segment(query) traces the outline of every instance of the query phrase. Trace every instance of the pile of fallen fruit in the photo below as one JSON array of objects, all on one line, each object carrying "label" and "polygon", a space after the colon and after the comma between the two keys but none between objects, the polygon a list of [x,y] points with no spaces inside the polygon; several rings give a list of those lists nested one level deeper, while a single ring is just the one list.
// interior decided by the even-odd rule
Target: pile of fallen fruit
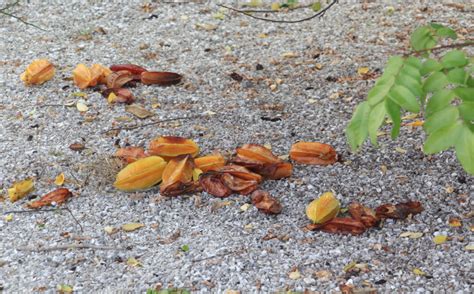
[{"label": "pile of fallen fruit", "polygon": [[[183,194],[203,191],[220,198],[227,197],[233,193],[250,196],[254,207],[267,214],[279,214],[282,210],[282,206],[278,200],[265,191],[257,189],[264,179],[275,180],[291,177],[294,165],[273,154],[270,149],[258,144],[246,144],[236,149],[232,157],[228,161],[220,152],[198,157],[200,148],[193,140],[171,136],[162,136],[151,141],[146,151],[140,147],[129,147],[121,148],[114,154],[127,165],[117,174],[114,186],[119,190],[129,192],[149,189],[159,185],[160,194],[166,197],[171,197]],[[374,210],[359,203],[352,203],[346,210],[350,216],[338,217],[338,214],[343,212],[338,201],[332,192],[326,192],[309,204],[306,209],[306,214],[313,223],[305,227],[309,230],[320,230],[332,233],[346,233],[358,235],[370,228],[378,226],[385,218],[404,219],[424,211],[420,203],[413,200],[405,203],[381,205]],[[73,82],[81,89],[103,85],[102,93],[107,98],[109,103],[134,103],[133,94],[125,87],[137,82],[145,84],[170,85],[180,83],[182,76],[171,72],[153,72],[137,65],[130,64],[114,65],[109,68],[96,64],[89,67],[80,63],[73,71]],[[336,151],[331,145],[315,142],[297,142],[290,147],[289,158],[295,163],[329,166],[339,160]],[[54,66],[47,60],[42,59],[33,61],[20,78],[28,85],[42,84],[54,76]],[[64,203],[72,194],[67,188],[59,188],[28,204],[28,208],[39,208],[49,205],[58,205]],[[33,190],[33,181],[28,179],[16,183],[8,190],[11,202],[17,201]]]}]

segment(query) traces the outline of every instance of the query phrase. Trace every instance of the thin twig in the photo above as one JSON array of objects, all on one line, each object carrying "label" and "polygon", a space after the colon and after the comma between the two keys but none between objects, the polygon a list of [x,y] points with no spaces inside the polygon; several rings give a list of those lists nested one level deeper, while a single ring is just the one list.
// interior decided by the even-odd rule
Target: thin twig
[{"label": "thin twig", "polygon": [[82,225],[81,225],[74,215],[70,209],[66,206],[65,209],[66,210],[68,211],[74,220],[78,225],[80,228],[81,232],[84,232]]},{"label": "thin twig", "polygon": [[471,42],[458,43],[454,44],[444,45],[439,46],[428,49],[413,51],[406,53],[405,56],[412,55],[418,55],[427,52],[439,51],[440,50],[452,48],[460,48],[465,47],[474,46],[474,42],[470,41]]},{"label": "thin twig", "polygon": [[3,212],[4,215],[9,214],[29,213],[37,213],[48,212],[52,212],[62,210],[68,210],[65,208],[53,208],[55,209],[50,209],[32,210],[15,210]]},{"label": "thin twig", "polygon": [[10,8],[15,6],[18,5],[19,1],[12,2],[14,3],[9,4],[0,10],[0,14],[2,14],[16,19],[27,25],[31,26],[43,31],[47,31],[46,30],[32,23],[28,22],[17,16],[13,14],[6,11],[7,10]]},{"label": "thin twig", "polygon": [[329,10],[334,4],[338,3],[338,0],[333,0],[330,4],[323,9],[317,13],[309,17],[297,20],[282,20],[272,19],[255,16],[249,13],[244,10],[237,9],[232,7],[220,4],[216,4],[219,6],[236,12],[241,13],[249,17],[259,20],[278,23],[298,23],[306,21],[313,19],[317,17],[322,17],[328,9]]},{"label": "thin twig", "polygon": [[106,130],[100,133],[104,134],[113,131],[129,130],[141,128],[166,122],[182,120],[187,120],[191,119],[198,118],[206,117],[206,115],[194,115],[196,116],[183,117],[171,118],[162,120],[154,121],[152,122],[139,125],[133,125],[123,126]]},{"label": "thin twig", "polygon": [[[254,9],[239,10],[243,13],[276,13],[281,12],[281,8],[287,8],[285,7],[281,7],[280,9],[276,10],[272,10],[264,9],[260,10]],[[299,9],[308,8],[312,6],[313,5],[298,5],[300,6],[292,7],[293,8],[288,7],[288,11],[291,11]]]},{"label": "thin twig", "polygon": [[105,250],[126,250],[126,248],[121,248],[104,246],[100,246],[89,244],[65,244],[67,245],[62,245],[47,247],[32,247],[24,246],[16,248],[16,249],[20,251],[41,252],[46,252],[58,250],[79,249],[84,249]]}]

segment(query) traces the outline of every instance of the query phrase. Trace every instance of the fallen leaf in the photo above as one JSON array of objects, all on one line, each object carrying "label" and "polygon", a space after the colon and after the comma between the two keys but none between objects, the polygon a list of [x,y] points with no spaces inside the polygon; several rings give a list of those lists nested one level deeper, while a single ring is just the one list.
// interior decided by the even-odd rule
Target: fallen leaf
[{"label": "fallen leaf", "polygon": [[213,24],[197,23],[196,26],[197,29],[202,29],[208,31],[216,30],[218,26]]},{"label": "fallen leaf", "polygon": [[85,103],[81,102],[77,102],[76,105],[77,110],[81,112],[85,112],[88,111],[89,108],[88,107]]},{"label": "fallen leaf", "polygon": [[417,239],[423,236],[423,233],[421,232],[405,232],[400,234],[400,237],[405,238]]},{"label": "fallen leaf", "polygon": [[141,119],[144,119],[150,117],[154,115],[154,113],[149,111],[142,107],[136,104],[131,104],[133,105],[127,105],[124,110],[132,114]]},{"label": "fallen leaf", "polygon": [[271,5],[271,10],[274,11],[278,11],[280,8],[280,4],[277,2],[273,2]]},{"label": "fallen leaf", "polygon": [[289,278],[293,280],[297,280],[301,278],[301,275],[298,269],[295,270],[289,273]]},{"label": "fallen leaf", "polygon": [[216,12],[218,13],[214,13],[213,16],[214,19],[224,20],[225,19],[225,15],[221,12]]},{"label": "fallen leaf", "polygon": [[244,212],[248,210],[251,206],[249,203],[247,203],[243,204],[240,208],[240,210]]},{"label": "fallen leaf", "polygon": [[416,127],[420,127],[424,125],[424,121],[422,120],[418,120],[408,123],[404,124],[404,126]]},{"label": "fallen leaf", "polygon": [[85,145],[80,143],[74,143],[70,145],[69,148],[74,151],[81,151],[85,149]]},{"label": "fallen leaf", "polygon": [[394,204],[396,205],[390,204],[385,204],[380,206],[375,209],[377,217],[381,219],[383,218],[402,219],[406,219],[410,215],[415,215],[420,213],[424,210],[420,202],[416,201],[407,201],[409,202]]},{"label": "fallen leaf", "polygon": [[465,250],[470,251],[474,251],[474,244],[470,244],[466,246],[465,249]]},{"label": "fallen leaf", "polygon": [[286,52],[281,55],[284,58],[294,58],[298,57],[298,54],[297,54],[293,52]]},{"label": "fallen leaf", "polygon": [[357,71],[358,74],[362,76],[363,75],[367,74],[369,72],[369,68],[367,67],[359,67]]},{"label": "fallen leaf", "polygon": [[34,183],[32,179],[28,178],[28,179],[13,183],[12,187],[8,189],[9,198],[12,203],[24,197],[28,194],[34,190]]},{"label": "fallen leaf", "polygon": [[9,213],[11,214],[4,215],[6,216],[4,218],[6,222],[9,222],[13,220],[13,214]]},{"label": "fallen leaf", "polygon": [[447,240],[447,236],[445,235],[438,235],[434,237],[433,240],[436,245],[439,245],[445,243]]},{"label": "fallen leaf", "polygon": [[65,176],[64,173],[62,173],[58,175],[55,179],[54,184],[58,186],[62,186],[63,185],[65,180]]},{"label": "fallen leaf", "polygon": [[127,259],[127,265],[131,266],[132,267],[141,267],[142,265],[136,258],[132,257],[131,257]]},{"label": "fallen leaf", "polygon": [[267,214],[278,214],[282,211],[282,207],[278,200],[271,196],[268,192],[261,190],[256,190],[251,194],[252,203],[256,208],[263,212]]},{"label": "fallen leaf", "polygon": [[331,280],[332,274],[330,271],[325,270],[321,270],[314,273],[314,275],[318,280],[322,282]]},{"label": "fallen leaf", "polygon": [[418,268],[414,268],[413,271],[414,274],[420,276],[425,276],[426,274],[425,272]]},{"label": "fallen leaf", "polygon": [[57,287],[58,294],[59,293],[61,294],[66,293],[72,293],[73,291],[73,287],[69,285],[65,284],[59,284]]},{"label": "fallen leaf", "polygon": [[144,224],[140,223],[128,223],[123,225],[122,226],[122,230],[128,232],[134,231],[141,228],[145,226]]},{"label": "fallen leaf", "polygon": [[400,153],[404,154],[408,153],[406,152],[408,151],[400,147],[396,147],[395,150]]},{"label": "fallen leaf", "polygon": [[452,227],[461,227],[462,225],[462,223],[460,219],[458,218],[450,218],[449,221],[449,226]]},{"label": "fallen leaf", "polygon": [[40,207],[55,205],[59,205],[67,201],[67,200],[72,194],[68,189],[64,188],[60,188],[48,193],[40,198],[40,199],[27,204],[27,207],[33,209],[42,208]]},{"label": "fallen leaf", "polygon": [[105,228],[104,226],[104,231],[108,234],[110,235],[115,233],[119,230],[117,228],[110,226],[106,226]]}]

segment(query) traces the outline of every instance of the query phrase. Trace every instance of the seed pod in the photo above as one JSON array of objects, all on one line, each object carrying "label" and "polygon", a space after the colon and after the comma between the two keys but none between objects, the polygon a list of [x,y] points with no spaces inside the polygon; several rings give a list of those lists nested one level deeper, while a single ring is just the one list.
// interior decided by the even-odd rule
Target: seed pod
[{"label": "seed pod", "polygon": [[65,202],[72,194],[68,189],[64,188],[59,188],[41,197],[40,199],[27,204],[28,209],[29,208],[34,209],[40,208],[45,206],[49,206],[55,203],[59,205]]},{"label": "seed pod", "polygon": [[110,88],[120,88],[127,83],[133,80],[133,76],[129,71],[123,70],[121,71],[113,72],[107,76],[107,87]]},{"label": "seed pod", "polygon": [[149,148],[148,153],[152,155],[157,155],[162,157],[166,160],[182,155],[190,154],[194,158],[199,152],[199,147],[194,141],[180,137],[170,136],[162,136],[151,141]]},{"label": "seed pod", "polygon": [[141,73],[141,82],[146,85],[155,84],[166,86],[170,85],[177,84],[181,81],[182,77],[182,76],[176,73],[170,72],[151,72],[147,71]]},{"label": "seed pod", "polygon": [[162,179],[162,175],[166,165],[164,159],[158,156],[150,156],[138,160],[128,165],[118,173],[114,185],[117,189],[128,192],[133,191],[147,189],[159,183]]},{"label": "seed pod", "polygon": [[290,152],[290,158],[294,161],[298,163],[320,165],[329,165],[335,163],[337,160],[337,154],[334,148],[330,145],[316,142],[299,142],[292,145]]},{"label": "seed pod", "polygon": [[53,77],[55,73],[55,69],[54,65],[45,59],[37,59],[32,62],[26,69],[24,73],[20,76],[21,80],[27,85],[38,85],[43,83],[49,80]]},{"label": "seed pod", "polygon": [[306,214],[308,218],[317,224],[322,224],[336,217],[340,209],[340,203],[334,196],[333,192],[327,192],[322,194],[319,198],[314,200],[307,206],[306,210]]},{"label": "seed pod", "polygon": [[163,172],[162,179],[163,181],[160,187],[160,193],[165,196],[174,196],[191,191],[194,187],[193,177],[193,173],[194,165],[192,159],[189,155],[184,155],[171,159],[166,166]]},{"label": "seed pod", "polygon": [[118,64],[110,66],[110,70],[115,72],[124,70],[128,71],[134,75],[139,75],[143,72],[144,72],[148,71],[144,68],[140,66],[133,64]]},{"label": "seed pod", "polygon": [[204,172],[215,170],[225,165],[225,158],[220,154],[213,154],[205,156],[194,159],[194,162],[196,166],[196,168],[198,168]]}]

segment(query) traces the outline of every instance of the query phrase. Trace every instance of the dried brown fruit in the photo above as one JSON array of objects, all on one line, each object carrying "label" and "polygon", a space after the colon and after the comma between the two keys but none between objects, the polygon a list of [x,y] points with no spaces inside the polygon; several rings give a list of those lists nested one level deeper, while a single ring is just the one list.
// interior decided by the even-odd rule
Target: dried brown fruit
[{"label": "dried brown fruit", "polygon": [[332,192],[324,192],[319,198],[314,200],[307,206],[306,210],[306,214],[309,219],[315,223],[322,224],[327,222],[336,217],[339,212],[340,208],[340,202],[337,200]]},{"label": "dried brown fruit", "polygon": [[269,179],[278,179],[291,176],[292,172],[292,164],[283,161],[272,153],[269,149],[261,145],[255,144],[246,144],[241,147],[236,149],[236,155],[232,161],[235,164],[243,166]]},{"label": "dried brown fruit", "polygon": [[296,162],[305,164],[324,165],[329,165],[335,163],[337,160],[337,154],[334,148],[330,145],[316,142],[299,142],[292,145],[290,152],[290,158]]},{"label": "dried brown fruit", "polygon": [[258,190],[254,192],[253,192],[251,196],[252,202],[253,205],[258,209],[265,213],[270,214],[278,214],[282,211],[282,207],[278,200],[271,196],[268,192],[262,190]]},{"label": "dried brown fruit", "polygon": [[415,215],[420,213],[424,210],[420,202],[416,201],[408,201],[408,202],[396,204],[397,205],[389,204],[381,205],[375,209],[376,215],[379,218],[406,219],[410,215]]},{"label": "dried brown fruit", "polygon": [[194,159],[195,164],[196,168],[198,168],[204,172],[209,172],[207,171],[215,170],[225,165],[225,158],[220,154],[213,154],[209,155],[197,158]]},{"label": "dried brown fruit", "polygon": [[358,203],[351,203],[349,206],[348,211],[351,216],[356,220],[362,222],[366,228],[377,226],[380,221],[380,220],[376,215],[375,211],[372,209],[362,205]]},{"label": "dried brown fruit", "polygon": [[257,189],[259,183],[255,180],[243,179],[233,175],[229,173],[223,173],[222,176],[222,180],[225,185],[234,192],[236,192],[242,195],[247,195],[251,193]]},{"label": "dried brown fruit", "polygon": [[207,172],[209,173],[202,174],[199,179],[199,183],[203,190],[210,194],[214,196],[223,198],[232,194],[232,190],[224,184],[222,177],[223,177],[223,173],[213,172]]},{"label": "dried brown fruit", "polygon": [[194,158],[199,152],[199,146],[192,140],[180,137],[170,136],[163,136],[152,140],[149,146],[149,154],[154,155],[158,155],[162,157],[166,160],[177,156],[189,154]]},{"label": "dried brown fruit", "polygon": [[184,193],[188,192],[194,189],[193,174],[194,164],[191,155],[183,155],[178,157],[171,159],[166,166],[163,172],[162,183],[160,187],[160,194],[167,196],[175,196]]},{"label": "dried brown fruit", "polygon": [[72,194],[68,189],[64,188],[59,188],[41,197],[40,199],[27,204],[27,207],[33,209],[42,208],[40,207],[48,206],[52,205],[54,203],[58,205],[59,205],[65,202]]},{"label": "dried brown fruit", "polygon": [[[111,89],[106,89],[101,92],[102,96],[103,96],[108,99],[109,104],[110,103],[121,103],[132,104],[135,100],[135,99],[132,92],[128,89],[124,88],[115,88]],[[111,98],[111,94],[114,94],[115,96]]]},{"label": "dried brown fruit", "polygon": [[181,81],[182,77],[182,76],[176,73],[170,72],[152,72],[146,71],[148,72],[142,72],[141,75],[141,82],[148,85],[152,84],[156,84],[160,85],[165,86],[176,84],[177,84]]},{"label": "dried brown fruit", "polygon": [[365,232],[366,228],[363,223],[359,221],[349,217],[339,218],[336,217],[327,222],[323,224],[312,224],[305,227],[310,230],[319,230],[330,233],[337,233],[357,235],[361,234]]},{"label": "dried brown fruit", "polygon": [[115,71],[113,72],[125,70],[128,71],[134,75],[139,75],[143,72],[144,72],[148,71],[144,68],[140,66],[133,64],[118,64],[110,66],[110,70]]},{"label": "dried brown fruit", "polygon": [[260,175],[252,172],[248,169],[244,167],[236,165],[227,165],[218,169],[217,171],[221,173],[227,173],[233,176],[246,180],[252,180],[258,182],[256,183],[261,183],[263,179]]},{"label": "dried brown fruit", "polygon": [[115,156],[119,158],[126,163],[131,163],[141,158],[145,158],[147,156],[145,153],[144,149],[140,147],[136,147],[130,146],[132,147],[127,147],[118,149],[115,154]]},{"label": "dried brown fruit", "polygon": [[49,80],[53,77],[55,73],[55,69],[54,65],[45,59],[37,59],[32,62],[26,69],[24,73],[20,75],[21,80],[27,85],[38,85],[43,83]]},{"label": "dried brown fruit", "polygon": [[111,89],[120,88],[127,83],[133,80],[133,76],[130,72],[125,70],[120,70],[122,71],[118,71],[110,73],[107,77],[107,87]]},{"label": "dried brown fruit", "polygon": [[155,185],[161,181],[164,170],[167,164],[164,159],[158,156],[150,156],[138,160],[128,165],[118,173],[114,185],[117,189],[128,192],[133,191],[147,189]]}]

